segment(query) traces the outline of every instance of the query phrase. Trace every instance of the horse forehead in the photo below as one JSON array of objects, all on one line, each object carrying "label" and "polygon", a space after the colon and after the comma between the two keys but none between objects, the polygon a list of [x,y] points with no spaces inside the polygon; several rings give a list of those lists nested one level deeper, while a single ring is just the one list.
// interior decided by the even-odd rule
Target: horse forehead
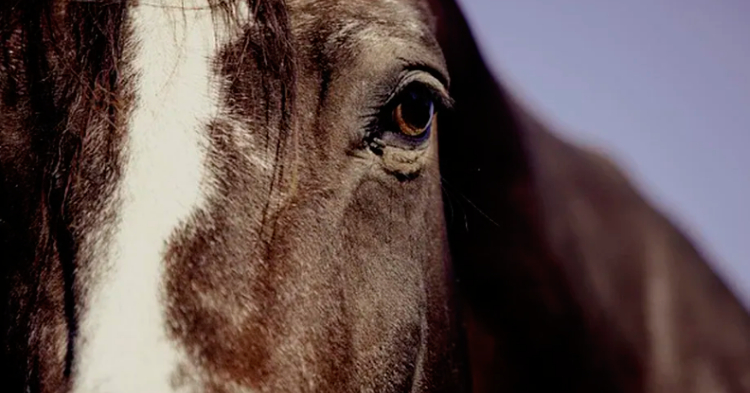
[{"label": "horse forehead", "polygon": [[[428,8],[425,1],[418,0],[292,0],[287,2],[292,19],[304,28],[310,28],[314,26],[321,28],[321,24],[329,23],[342,29],[356,25],[366,25],[376,28],[385,33],[411,33],[423,34],[428,28]],[[321,22],[316,24],[304,23],[312,21]]]},{"label": "horse forehead", "polygon": [[406,11],[415,8],[416,5],[422,5],[426,2],[422,0],[288,0],[287,3],[291,8],[297,8],[311,6],[318,7],[323,10],[335,10],[348,9],[361,11],[366,9],[371,11],[384,10],[397,10]]}]

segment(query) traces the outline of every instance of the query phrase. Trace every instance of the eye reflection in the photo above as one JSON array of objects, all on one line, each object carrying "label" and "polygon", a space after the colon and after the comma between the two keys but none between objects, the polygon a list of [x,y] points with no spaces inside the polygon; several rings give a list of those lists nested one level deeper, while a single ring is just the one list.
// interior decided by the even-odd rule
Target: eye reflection
[{"label": "eye reflection", "polygon": [[410,137],[419,137],[424,135],[429,130],[435,111],[435,104],[430,96],[418,91],[411,91],[406,93],[401,97],[400,102],[393,112],[393,118],[401,133]]}]

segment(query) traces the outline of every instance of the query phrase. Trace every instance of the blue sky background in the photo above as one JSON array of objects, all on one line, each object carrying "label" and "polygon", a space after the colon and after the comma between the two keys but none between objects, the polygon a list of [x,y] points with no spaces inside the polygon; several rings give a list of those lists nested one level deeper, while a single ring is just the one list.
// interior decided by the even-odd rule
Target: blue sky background
[{"label": "blue sky background", "polygon": [[688,233],[746,305],[750,305],[750,135],[750,0],[639,0],[617,1],[587,0],[460,0],[487,59],[505,83],[567,137],[606,148],[651,199]]}]

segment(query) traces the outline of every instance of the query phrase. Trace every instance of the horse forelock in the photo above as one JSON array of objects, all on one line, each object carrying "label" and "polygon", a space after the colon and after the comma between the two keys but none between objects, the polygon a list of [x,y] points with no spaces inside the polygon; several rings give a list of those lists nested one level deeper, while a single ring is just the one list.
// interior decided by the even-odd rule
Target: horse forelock
[{"label": "horse forelock", "polygon": [[[3,45],[3,90],[5,98],[1,112],[7,113],[1,128],[4,142],[13,141],[15,145],[4,146],[4,152],[15,150],[15,154],[3,155],[3,195],[10,208],[19,210],[17,221],[10,224],[31,229],[27,233],[4,237],[12,243],[4,245],[13,264],[3,265],[6,285],[15,289],[7,303],[6,315],[16,315],[3,339],[11,350],[2,358],[11,388],[31,383],[44,386],[63,386],[71,368],[79,302],[83,298],[76,282],[76,274],[86,269],[80,262],[90,253],[82,239],[89,228],[100,226],[109,216],[103,207],[114,191],[112,187],[119,175],[117,151],[122,139],[120,107],[127,106],[130,94],[116,74],[122,43],[117,32],[120,28],[122,7],[109,7],[96,14],[89,14],[85,8],[74,5],[65,10],[58,2],[5,2],[1,8]],[[24,176],[13,177],[14,171],[21,171]]]}]

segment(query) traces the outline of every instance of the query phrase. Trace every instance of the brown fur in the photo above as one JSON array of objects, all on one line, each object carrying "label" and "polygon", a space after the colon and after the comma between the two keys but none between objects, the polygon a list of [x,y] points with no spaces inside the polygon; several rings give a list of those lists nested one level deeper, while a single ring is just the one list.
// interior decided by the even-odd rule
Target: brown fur
[{"label": "brown fur", "polygon": [[[265,94],[254,87],[260,77],[273,87],[284,82],[258,68],[253,45],[255,32],[247,31],[237,46],[229,46],[223,56],[221,72],[227,75],[230,117],[210,126],[213,142],[211,160],[220,188],[209,209],[197,215],[178,236],[168,258],[171,277],[173,332],[196,358],[185,374],[220,392],[235,384],[276,391],[419,391],[430,388],[452,391],[459,389],[452,370],[448,301],[442,268],[444,253],[440,204],[439,181],[436,162],[431,163],[426,174],[406,183],[380,169],[381,158],[361,146],[361,136],[351,132],[364,125],[361,113],[383,103],[369,99],[380,93],[357,90],[365,77],[373,88],[381,88],[401,65],[398,57],[384,58],[378,53],[369,56],[356,35],[364,32],[355,27],[342,36],[335,24],[353,23],[369,29],[373,20],[383,20],[389,30],[374,30],[385,39],[398,23],[387,7],[369,3],[320,2],[307,4],[289,3],[298,93],[289,130],[285,128],[282,109],[256,110]],[[252,163],[245,154],[261,155],[263,163],[276,159],[277,145],[282,153],[275,166],[285,168],[281,177]],[[400,57],[415,62],[436,61],[410,57],[405,50]],[[234,61],[244,55],[250,60],[242,64]],[[427,34],[420,31],[401,34]],[[335,23],[328,16],[338,15]],[[383,71],[371,73],[375,66]]]}]

